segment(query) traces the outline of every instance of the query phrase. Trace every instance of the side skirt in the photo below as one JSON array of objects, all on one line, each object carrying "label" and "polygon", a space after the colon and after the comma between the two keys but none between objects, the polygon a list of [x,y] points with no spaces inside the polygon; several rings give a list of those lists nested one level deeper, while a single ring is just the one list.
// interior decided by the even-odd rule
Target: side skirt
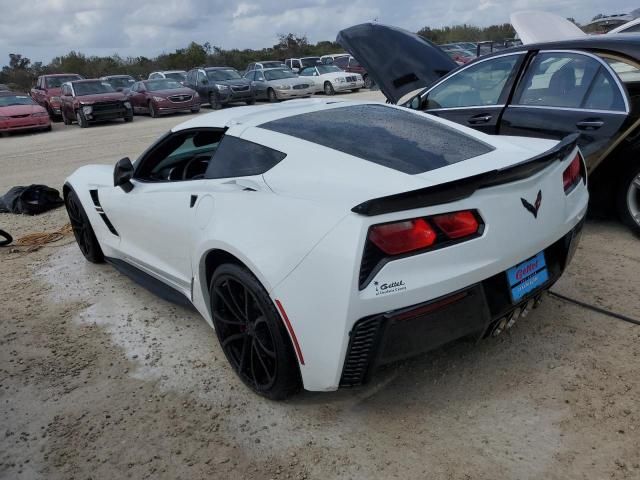
[{"label": "side skirt", "polygon": [[186,296],[177,290],[125,261],[118,259],[105,256],[105,260],[116,268],[116,270],[128,277],[155,295],[171,303],[185,307],[196,312],[196,309]]}]

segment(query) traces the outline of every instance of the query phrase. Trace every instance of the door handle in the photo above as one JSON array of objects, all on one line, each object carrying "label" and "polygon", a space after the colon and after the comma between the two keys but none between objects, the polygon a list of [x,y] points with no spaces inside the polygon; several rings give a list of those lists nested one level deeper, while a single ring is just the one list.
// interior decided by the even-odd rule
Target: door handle
[{"label": "door handle", "polygon": [[591,120],[586,120],[577,122],[576,125],[579,129],[584,130],[596,130],[600,128],[604,125],[604,121],[597,119],[589,119]]},{"label": "door handle", "polygon": [[487,123],[491,121],[492,119],[492,115],[486,114],[480,114],[471,117],[467,120],[469,124],[478,124]]}]

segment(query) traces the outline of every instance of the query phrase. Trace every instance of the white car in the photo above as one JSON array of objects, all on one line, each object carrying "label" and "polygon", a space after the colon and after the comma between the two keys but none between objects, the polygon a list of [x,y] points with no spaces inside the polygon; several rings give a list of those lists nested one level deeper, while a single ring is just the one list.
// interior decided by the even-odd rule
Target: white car
[{"label": "white car", "polygon": [[159,71],[153,72],[149,75],[148,80],[160,79],[169,79],[177,81],[183,83],[186,79],[187,72],[183,70],[170,70],[168,71]]},{"label": "white car", "polygon": [[110,165],[85,166],[72,173],[64,187],[64,197],[78,245],[89,262],[108,261],[170,299],[191,303],[214,329],[229,362],[248,387],[266,397],[280,399],[300,389],[326,391],[364,383],[378,365],[426,351],[463,336],[496,334],[526,313],[563,272],[576,249],[588,202],[584,163],[573,136],[561,142],[537,139],[487,135],[429,115],[381,103],[314,99],[293,101],[267,107],[239,107],[199,116],[177,126],[155,143],[132,164],[128,157]]},{"label": "white car", "polygon": [[347,73],[338,67],[331,65],[315,65],[317,66],[307,67],[301,70],[299,74],[301,78],[311,78],[315,86],[315,92],[323,92],[327,95],[333,95],[337,92],[349,91],[356,92],[363,88],[364,84],[363,78],[360,74],[352,73]]}]

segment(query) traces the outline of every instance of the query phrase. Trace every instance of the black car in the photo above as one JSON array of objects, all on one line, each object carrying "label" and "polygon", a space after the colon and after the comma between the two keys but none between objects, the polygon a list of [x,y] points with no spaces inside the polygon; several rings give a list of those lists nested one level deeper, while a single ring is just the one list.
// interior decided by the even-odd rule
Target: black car
[{"label": "black car", "polygon": [[136,81],[132,76],[128,75],[109,75],[99,78],[104,81],[105,81],[111,85],[116,91],[121,92],[128,93],[132,86]]},{"label": "black car", "polygon": [[231,67],[203,67],[190,70],[187,75],[184,85],[198,92],[200,97],[204,103],[208,103],[211,109],[219,109],[228,103],[237,102],[244,102],[249,105],[255,104],[255,95],[249,81],[245,79],[239,74],[237,70]]},{"label": "black car", "polygon": [[579,143],[588,164],[593,207],[615,206],[621,219],[634,231],[640,235],[640,68],[640,35],[633,34],[598,36],[589,36],[579,39],[520,46],[485,56],[459,67],[436,45],[415,34],[393,27],[369,23],[351,27],[340,32],[337,41],[364,65],[389,101],[433,114],[490,134],[510,135],[559,139],[575,132],[580,133]]}]

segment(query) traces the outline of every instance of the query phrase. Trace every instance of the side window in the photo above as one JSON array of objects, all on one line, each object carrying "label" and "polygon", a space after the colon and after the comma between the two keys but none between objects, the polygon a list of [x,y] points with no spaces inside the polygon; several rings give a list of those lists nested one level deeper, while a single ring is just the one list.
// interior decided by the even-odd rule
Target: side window
[{"label": "side window", "polygon": [[205,178],[210,179],[250,176],[263,174],[285,158],[286,154],[264,146],[232,136],[225,136],[221,142],[205,174]]},{"label": "side window", "polygon": [[496,58],[475,64],[463,70],[437,86],[428,93],[427,100],[427,109],[497,105],[501,103],[501,98],[506,84],[511,75],[514,74],[515,67],[522,56],[517,54],[508,56]]},{"label": "side window", "polygon": [[333,61],[333,64],[343,69],[348,65],[348,61],[349,61],[348,57],[339,57]]},{"label": "side window", "polygon": [[244,78],[250,81],[253,81],[255,77],[255,72],[253,71],[248,71],[244,76]]},{"label": "side window", "polygon": [[315,72],[315,68],[313,67],[308,67],[306,68],[305,68],[301,71],[299,73],[300,76],[313,76]]},{"label": "side window", "polygon": [[216,129],[200,129],[183,131],[171,134],[160,141],[148,151],[144,155],[136,166],[134,178],[144,181],[159,182],[193,180],[203,178],[211,160],[224,134],[222,130]]},{"label": "side window", "polygon": [[582,107],[586,109],[599,110],[604,110],[625,111],[625,106],[623,98],[619,90],[612,80],[609,74],[601,67],[598,72],[587,95]]},{"label": "side window", "polygon": [[255,80],[258,81],[265,81],[265,78],[263,72],[259,70],[258,69],[255,73]]},{"label": "side window", "polygon": [[302,68],[301,62],[298,60],[293,60],[292,63],[293,67],[298,69]]},{"label": "side window", "polygon": [[[574,108],[584,108],[589,97],[594,96],[592,102],[599,103],[606,101],[604,95],[608,96],[610,103],[614,103],[613,80],[609,74],[595,58],[581,54],[560,52],[558,53],[541,53],[536,56],[522,82],[515,96],[515,104],[530,106],[540,106]],[[597,77],[600,77],[600,82],[596,85]]]}]

